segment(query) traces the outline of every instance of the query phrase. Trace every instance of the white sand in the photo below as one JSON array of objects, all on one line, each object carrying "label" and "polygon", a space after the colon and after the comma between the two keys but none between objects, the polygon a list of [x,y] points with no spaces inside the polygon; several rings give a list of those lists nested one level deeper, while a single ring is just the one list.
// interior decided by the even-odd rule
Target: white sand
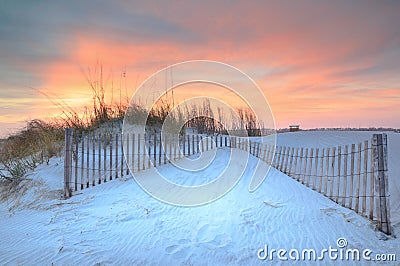
[{"label": "white sand", "polygon": [[[39,167],[30,177],[34,180],[26,184],[36,185],[19,198],[0,204],[0,264],[22,265],[40,265],[53,263],[57,265],[107,265],[111,264],[152,265],[264,265],[268,262],[257,259],[257,251],[266,244],[271,248],[299,249],[310,248],[321,250],[330,246],[337,248],[336,241],[340,236],[348,240],[348,248],[371,249],[374,253],[396,253],[399,258],[400,239],[390,237],[386,240],[383,234],[374,230],[374,226],[371,222],[344,208],[272,168],[265,182],[253,193],[247,192],[252,172],[258,160],[251,156],[245,172],[235,188],[219,200],[207,205],[192,208],[171,206],[155,200],[143,191],[130,176],[81,191],[68,200],[57,199],[62,188],[62,173],[63,165],[61,159],[53,159],[48,166]],[[198,184],[198,179],[208,182],[215,176],[215,172],[229,154],[228,150],[218,151],[215,161],[205,170],[185,176],[169,164],[160,168],[168,174],[170,179],[186,184]],[[288,141],[296,134],[285,134],[277,141]],[[297,139],[290,144],[299,142],[300,147],[307,142],[303,139]],[[315,136],[307,140],[309,146],[315,142]],[[334,263],[326,257],[322,264]],[[394,232],[399,234],[399,226],[395,225]],[[321,140],[322,145],[329,145],[328,141]],[[339,144],[349,144],[346,138]],[[299,264],[308,265],[308,261],[300,261]],[[352,264],[370,264],[363,261]],[[356,141],[362,141],[359,136],[355,136]],[[146,177],[146,171],[140,174]],[[337,140],[333,135],[331,141]],[[279,262],[275,257],[274,263]]]}]

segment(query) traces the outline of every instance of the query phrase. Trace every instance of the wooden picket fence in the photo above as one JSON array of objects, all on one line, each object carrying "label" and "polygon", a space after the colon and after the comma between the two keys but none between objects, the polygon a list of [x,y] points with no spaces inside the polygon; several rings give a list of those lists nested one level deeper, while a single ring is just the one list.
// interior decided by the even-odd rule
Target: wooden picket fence
[{"label": "wooden picket fence", "polygon": [[229,136],[213,136],[191,135],[175,136],[157,133],[147,134],[139,134],[131,133],[127,134],[115,133],[106,133],[80,132],[70,129],[66,129],[65,134],[65,152],[64,175],[64,193],[66,198],[71,196],[72,192],[95,186],[126,175],[147,169],[151,167],[159,166],[203,151],[207,151],[219,147],[226,147],[230,145]]},{"label": "wooden picket fence", "polygon": [[309,148],[280,146],[262,145],[258,142],[249,142],[248,146],[244,146],[247,151],[306,186],[322,194],[337,203],[371,220],[376,221],[379,229],[387,234],[391,235],[387,160],[387,134],[374,134],[372,140],[361,143],[336,147],[320,148]]},{"label": "wooden picket fence", "polygon": [[354,211],[378,224],[378,229],[390,235],[390,218],[387,167],[387,134],[374,134],[372,140],[357,144],[326,148],[310,148],[277,146],[264,144],[244,138],[219,135],[220,136],[185,135],[180,137],[157,133],[149,134],[91,133],[75,132],[71,129],[66,129],[65,134],[64,193],[66,198],[70,197],[73,192],[104,183],[122,176],[165,164],[199,152],[206,151],[220,147],[228,147],[244,150],[257,157],[306,186],[324,195],[339,204]]}]

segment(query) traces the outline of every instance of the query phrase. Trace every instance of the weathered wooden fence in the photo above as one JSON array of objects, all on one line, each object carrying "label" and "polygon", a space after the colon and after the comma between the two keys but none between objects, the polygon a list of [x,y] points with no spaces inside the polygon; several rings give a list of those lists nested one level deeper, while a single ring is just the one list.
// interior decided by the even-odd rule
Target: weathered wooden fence
[{"label": "weathered wooden fence", "polygon": [[177,136],[156,134],[84,133],[74,132],[70,129],[66,129],[65,148],[64,192],[66,197],[70,197],[73,192],[103,183],[129,174],[129,171],[136,172],[167,163],[202,151],[206,151],[220,147],[226,147],[242,149],[257,157],[306,186],[324,195],[339,204],[350,209],[367,218],[378,223],[378,229],[390,235],[390,220],[387,166],[387,139],[386,134],[374,134],[372,140],[356,144],[326,148],[308,148],[279,146],[269,145],[239,137],[190,135]]},{"label": "weathered wooden fence", "polygon": [[94,186],[119,178],[132,172],[136,172],[144,170],[154,166],[159,166],[178,159],[195,154],[201,151],[206,151],[220,147],[230,146],[229,136],[213,136],[191,135],[175,136],[157,133],[147,134],[139,134],[131,133],[127,134],[115,133],[88,133],[75,131],[66,128],[65,135],[64,191],[65,197],[70,197],[73,192]]},{"label": "weathered wooden fence", "polygon": [[387,134],[374,134],[372,140],[356,144],[335,147],[321,148],[313,148],[278,146],[267,145],[263,146],[256,142],[249,142],[248,151],[262,160],[306,186],[322,194],[337,203],[373,221],[377,222],[379,229],[387,234],[391,234],[390,221],[390,216],[387,163]]}]

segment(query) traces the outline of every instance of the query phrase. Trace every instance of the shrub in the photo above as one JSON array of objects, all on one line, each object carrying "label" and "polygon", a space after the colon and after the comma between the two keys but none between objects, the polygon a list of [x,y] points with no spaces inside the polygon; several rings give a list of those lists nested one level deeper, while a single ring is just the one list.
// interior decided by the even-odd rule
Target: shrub
[{"label": "shrub", "polygon": [[63,145],[64,131],[62,126],[56,123],[51,123],[40,120],[33,120],[28,122],[26,128],[2,141],[0,157],[0,177],[5,180],[18,179],[22,178],[28,170],[34,169],[38,164],[46,162],[48,163],[50,158],[61,153]]}]

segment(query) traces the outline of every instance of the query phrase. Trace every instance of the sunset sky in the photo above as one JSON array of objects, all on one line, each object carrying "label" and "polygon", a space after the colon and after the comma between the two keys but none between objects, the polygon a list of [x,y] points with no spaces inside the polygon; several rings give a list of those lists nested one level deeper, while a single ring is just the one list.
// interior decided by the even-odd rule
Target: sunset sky
[{"label": "sunset sky", "polygon": [[326,127],[400,127],[400,1],[189,1],[0,1],[0,137],[23,125],[27,119],[41,118],[60,114],[60,110],[53,106],[52,100],[64,101],[71,106],[81,106],[90,104],[91,92],[85,77],[98,63],[102,64],[110,86],[114,85],[114,97],[119,97],[119,89],[130,96],[148,76],[165,67],[182,61],[200,59],[220,61],[231,65],[243,71],[255,80],[269,101],[278,128],[286,127],[290,124],[297,123],[303,128]]}]

